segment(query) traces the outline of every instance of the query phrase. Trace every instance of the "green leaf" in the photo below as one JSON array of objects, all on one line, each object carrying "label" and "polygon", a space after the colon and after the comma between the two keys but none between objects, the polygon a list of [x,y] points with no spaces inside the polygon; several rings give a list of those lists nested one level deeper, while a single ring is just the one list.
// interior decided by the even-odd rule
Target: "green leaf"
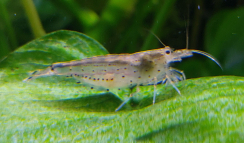
[{"label": "green leaf", "polygon": [[21,81],[24,76],[28,76],[27,72],[38,69],[42,69],[56,62],[60,62],[74,60],[79,60],[84,58],[91,57],[97,55],[101,55],[108,54],[107,50],[96,41],[85,35],[75,32],[63,30],[51,33],[43,37],[33,41],[23,46],[12,53],[6,58],[1,62],[0,66],[2,74],[1,77],[5,77],[5,79],[9,80],[14,78],[9,78],[9,76],[13,76],[13,74],[21,74],[21,76],[17,75],[16,79],[17,77]]},{"label": "green leaf", "polygon": [[243,105],[244,99],[243,95],[244,91],[243,89],[244,77],[231,76],[207,77],[187,80],[179,83],[177,86],[181,92],[182,96],[178,95],[172,86],[158,85],[157,90],[156,104],[152,105],[154,86],[146,86],[140,87],[140,92],[136,94],[130,103],[131,107],[127,106],[118,112],[114,112],[115,108],[122,102],[116,95],[109,93],[103,93],[94,91],[86,90],[79,85],[73,84],[74,80],[60,77],[44,77],[24,84],[22,80],[27,77],[29,71],[44,68],[54,62],[62,61],[75,60],[96,55],[107,54],[106,50],[98,43],[94,40],[80,33],[68,31],[58,31],[33,41],[15,51],[0,63],[0,108],[1,112],[0,121],[0,142],[137,142],[135,141],[152,142],[240,142],[244,141],[243,135],[244,119]]}]

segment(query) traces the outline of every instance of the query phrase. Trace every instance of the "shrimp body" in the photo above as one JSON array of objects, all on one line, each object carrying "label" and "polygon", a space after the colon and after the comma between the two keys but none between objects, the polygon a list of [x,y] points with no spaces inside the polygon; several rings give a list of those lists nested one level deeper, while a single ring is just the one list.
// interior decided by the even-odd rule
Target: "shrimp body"
[{"label": "shrimp body", "polygon": [[28,77],[23,81],[28,81],[41,76],[62,75],[69,76],[73,77],[78,80],[82,83],[91,87],[91,89],[100,88],[102,87],[108,91],[112,88],[131,88],[135,86],[144,85],[149,85],[153,84],[155,86],[154,95],[154,99],[153,103],[155,103],[156,89],[156,85],[158,81],[162,81],[163,83],[168,82],[174,87],[180,95],[180,92],[173,82],[177,82],[181,80],[185,80],[185,76],[183,72],[174,68],[170,67],[170,63],[174,62],[178,62],[182,60],[182,58],[189,57],[196,53],[201,54],[210,58],[220,66],[218,62],[214,57],[209,54],[205,52],[196,50],[184,49],[174,51],[168,46],[165,47],[158,49],[150,50],[139,52],[132,54],[111,54],[103,56],[97,56],[76,61],[62,62],[53,64],[45,70],[35,71],[32,76]]}]

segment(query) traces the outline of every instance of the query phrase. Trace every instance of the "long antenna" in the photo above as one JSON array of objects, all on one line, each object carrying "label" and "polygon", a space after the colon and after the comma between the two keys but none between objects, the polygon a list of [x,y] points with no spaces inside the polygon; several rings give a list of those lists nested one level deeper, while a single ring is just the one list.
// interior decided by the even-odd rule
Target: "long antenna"
[{"label": "long antenna", "polygon": [[186,30],[186,49],[189,49],[189,3],[188,5],[187,17]]},{"label": "long antenna", "polygon": [[188,30],[189,32],[188,25],[187,23],[186,30],[186,49],[189,49],[189,35]]},{"label": "long antenna", "polygon": [[151,31],[147,29],[144,29],[154,35],[163,46],[166,47],[166,45],[160,40],[158,36]]}]

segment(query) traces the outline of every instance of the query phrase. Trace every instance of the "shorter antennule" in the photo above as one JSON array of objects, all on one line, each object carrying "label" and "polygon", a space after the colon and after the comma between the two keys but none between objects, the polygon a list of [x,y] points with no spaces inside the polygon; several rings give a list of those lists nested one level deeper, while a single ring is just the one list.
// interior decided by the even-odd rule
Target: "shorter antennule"
[{"label": "shorter antennule", "polygon": [[215,58],[211,55],[208,53],[198,50],[189,50],[193,53],[195,53],[203,55],[209,58],[213,61],[223,70],[222,66],[220,64],[216,59],[217,58]]},{"label": "shorter antennule", "polygon": [[149,32],[158,39],[159,43],[160,42],[165,48],[166,46],[155,33],[150,30],[146,29],[145,30]]}]

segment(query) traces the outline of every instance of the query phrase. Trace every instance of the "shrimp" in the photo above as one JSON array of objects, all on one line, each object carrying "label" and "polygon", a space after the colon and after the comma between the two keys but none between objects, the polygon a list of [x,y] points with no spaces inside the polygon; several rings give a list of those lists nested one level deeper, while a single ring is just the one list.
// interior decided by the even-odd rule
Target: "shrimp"
[{"label": "shrimp", "polygon": [[[144,51],[131,54],[110,54],[103,56],[95,56],[90,58],[86,58],[81,60],[65,62],[54,63],[46,69],[42,70],[35,71],[32,75],[24,80],[26,82],[34,79],[40,77],[44,76],[61,75],[70,76],[78,80],[82,83],[88,86],[92,89],[98,88],[102,88],[108,91],[113,88],[119,88],[117,89],[126,88],[132,88],[136,86],[147,85],[154,85],[153,105],[155,104],[156,94],[157,93],[156,88],[158,81],[162,81],[162,83],[170,83],[180,96],[181,95],[180,90],[176,87],[174,83],[179,81],[186,80],[184,72],[177,69],[171,67],[170,63],[176,62],[180,62],[184,58],[193,56],[193,53],[204,55],[212,60],[222,69],[220,63],[211,55],[203,51],[190,49],[182,49],[173,51],[169,46],[164,46],[166,47],[157,49]],[[117,112],[125,104],[128,102],[129,98],[123,102],[116,110]]]}]

